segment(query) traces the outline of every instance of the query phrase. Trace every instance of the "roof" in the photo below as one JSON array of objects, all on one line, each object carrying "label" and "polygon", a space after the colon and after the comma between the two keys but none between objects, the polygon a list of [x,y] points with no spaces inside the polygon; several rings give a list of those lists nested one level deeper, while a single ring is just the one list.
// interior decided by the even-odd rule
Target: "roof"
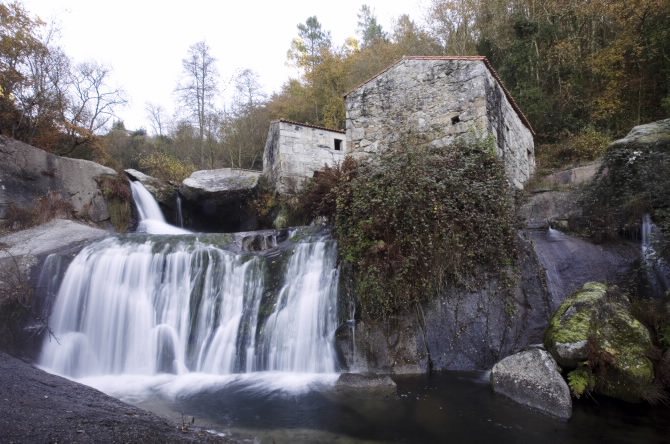
[{"label": "roof", "polygon": [[466,61],[482,61],[493,77],[501,87],[510,104],[524,124],[531,132],[534,136],[535,133],[529,121],[516,102],[489,61],[485,56],[405,56],[373,76],[345,93],[343,97],[346,97],[354,91],[399,65],[406,60],[443,60]]},{"label": "roof", "polygon": [[334,132],[340,133],[342,134],[346,134],[346,131],[338,129],[334,129],[320,126],[314,125],[307,123],[302,123],[282,118],[280,118],[280,119],[272,121],[271,123],[278,123],[278,122],[291,124],[306,127]]}]

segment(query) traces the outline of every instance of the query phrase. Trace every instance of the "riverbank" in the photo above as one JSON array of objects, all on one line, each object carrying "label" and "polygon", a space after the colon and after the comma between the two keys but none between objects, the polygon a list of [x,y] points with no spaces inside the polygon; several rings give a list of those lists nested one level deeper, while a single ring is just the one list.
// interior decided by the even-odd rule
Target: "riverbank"
[{"label": "riverbank", "polygon": [[3,442],[14,443],[56,442],[79,443],[89,442],[104,443],[122,442],[163,443],[203,442],[210,443],[232,443],[237,441],[192,427],[172,423],[156,415],[119,401],[97,390],[45,372],[5,353],[0,351],[0,428]]}]

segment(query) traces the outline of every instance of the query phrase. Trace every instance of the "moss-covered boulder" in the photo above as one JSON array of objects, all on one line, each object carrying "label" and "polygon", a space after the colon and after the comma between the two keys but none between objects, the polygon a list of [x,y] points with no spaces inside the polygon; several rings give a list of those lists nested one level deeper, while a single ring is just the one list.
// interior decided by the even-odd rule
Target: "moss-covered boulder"
[{"label": "moss-covered boulder", "polygon": [[650,335],[646,327],[632,316],[630,304],[626,296],[616,288],[597,283],[588,283],[564,301],[553,317],[545,337],[545,346],[560,365],[567,369],[572,369],[567,376],[572,393],[578,398],[585,392],[597,393],[624,400],[634,402],[641,400],[652,385],[654,377],[653,364],[646,355],[652,347]]}]

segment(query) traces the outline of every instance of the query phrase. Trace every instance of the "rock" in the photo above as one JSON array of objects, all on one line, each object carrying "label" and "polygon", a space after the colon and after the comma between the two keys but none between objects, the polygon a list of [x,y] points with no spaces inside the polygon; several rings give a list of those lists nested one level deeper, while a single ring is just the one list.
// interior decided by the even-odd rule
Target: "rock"
[{"label": "rock", "polygon": [[531,195],[528,199],[518,210],[518,214],[523,221],[526,228],[535,229],[554,227],[567,227],[571,218],[581,215],[581,208],[577,205],[579,194],[574,191],[543,191]]},{"label": "rock", "polygon": [[252,196],[262,172],[226,168],[216,170],[196,171],[180,185],[179,191],[183,198],[182,202],[184,214],[188,221],[185,226],[196,231],[215,232],[229,232],[252,231],[258,229],[258,222],[255,214],[250,205]]},{"label": "rock", "polygon": [[[36,351],[48,312],[44,305],[49,303],[36,296],[34,289],[39,286],[40,271],[47,257],[51,254],[58,253],[66,255],[71,259],[84,245],[109,235],[107,231],[95,228],[68,220],[54,220],[45,224],[29,229],[0,237],[0,318],[5,321],[0,323],[0,349],[16,353],[20,352],[29,355]],[[40,326],[28,332],[24,329],[29,326]],[[59,269],[64,270],[64,263]]]},{"label": "rock", "polygon": [[169,204],[173,205],[172,201],[176,192],[176,186],[170,182],[147,175],[137,170],[131,169],[124,170],[130,179],[139,181],[160,203]]},{"label": "rock", "polygon": [[206,442],[229,443],[235,440],[205,432],[196,427],[184,428],[165,419],[113,398],[97,390],[58,376],[47,373],[0,351],[0,386],[2,390],[0,401],[0,426],[3,442],[23,443],[38,442],[128,442],[163,443]]},{"label": "rock", "polygon": [[625,138],[614,141],[611,145],[609,149],[619,146],[628,146],[633,149],[642,150],[652,148],[660,148],[670,146],[670,119],[666,119],[634,127],[626,136]]},{"label": "rock", "polygon": [[521,404],[563,419],[569,419],[572,414],[572,403],[569,388],[560,374],[560,369],[552,357],[545,350],[533,349],[509,356],[494,365],[490,376],[493,390]]},{"label": "rock", "polygon": [[7,210],[11,204],[24,208],[30,208],[49,191],[58,193],[65,201],[70,202],[79,215],[88,217],[95,222],[102,222],[110,218],[106,202],[96,180],[106,175],[118,175],[115,171],[91,161],[61,157],[4,136],[0,136],[0,155],[3,159],[0,163],[0,219],[8,218]]},{"label": "rock", "polygon": [[355,373],[342,373],[339,377],[336,383],[336,388],[341,389],[366,390],[388,392],[386,391],[391,391],[395,392],[396,388],[396,383],[387,375],[366,375]]},{"label": "rock", "polygon": [[[441,295],[419,307],[413,307],[385,321],[357,321],[354,328],[350,321],[336,331],[336,349],[344,366],[352,371],[391,374],[427,373],[432,370],[485,370],[514,350],[541,341],[552,313],[542,277],[542,268],[537,261],[524,235],[520,233],[520,257],[518,275],[510,270],[509,282],[501,282],[496,276],[491,276],[475,290],[447,287]],[[500,291],[500,285],[514,285],[509,295]]]},{"label": "rock", "polygon": [[568,376],[573,393],[579,398],[586,390],[632,402],[639,401],[648,387],[652,384],[654,376],[653,364],[646,355],[652,346],[649,330],[632,316],[629,300],[615,288],[598,283],[588,283],[562,303],[552,319],[545,337],[545,346],[561,366],[574,369]]},{"label": "rock", "polygon": [[539,187],[566,186],[571,186],[584,184],[592,180],[600,168],[601,164],[600,161],[592,164],[587,165],[553,173],[541,178]]},{"label": "rock", "polygon": [[583,285],[581,289],[576,292],[564,301],[554,315],[547,331],[545,339],[545,345],[559,364],[564,367],[573,369],[577,367],[578,363],[588,359],[587,343],[591,328],[591,321],[597,302],[604,297],[607,291],[607,285],[591,282]]},{"label": "rock", "polygon": [[554,312],[563,301],[587,282],[598,281],[617,283],[638,265],[640,258],[640,246],[630,243],[608,244],[597,245],[554,229],[543,229],[541,230],[525,230],[525,235],[532,243],[534,251],[546,275],[546,281],[550,296],[550,313]]},{"label": "rock", "polygon": [[259,171],[252,171],[228,168],[213,170],[203,170],[194,172],[191,176],[183,181],[180,190],[181,194],[187,199],[193,201],[206,200],[218,203],[223,203],[237,198],[242,194],[246,193],[255,188],[262,173]]}]

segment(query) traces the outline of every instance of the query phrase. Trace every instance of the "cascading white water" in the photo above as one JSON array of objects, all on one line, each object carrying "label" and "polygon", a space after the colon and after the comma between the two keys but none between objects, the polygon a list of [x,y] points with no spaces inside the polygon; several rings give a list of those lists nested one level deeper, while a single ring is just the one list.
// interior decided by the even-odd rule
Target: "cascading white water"
[{"label": "cascading white water", "polygon": [[138,181],[131,181],[130,184],[132,193],[138,212],[139,222],[137,231],[153,234],[184,234],[191,233],[187,230],[170,225],[167,223],[161,210],[157,202],[149,191]]},{"label": "cascading white water", "polygon": [[642,232],[641,246],[643,259],[645,263],[649,283],[653,292],[663,295],[670,288],[670,267],[662,258],[658,257],[653,244],[656,236],[660,235],[659,230],[652,221],[649,214],[644,214],[641,230]]},{"label": "cascading white water", "polygon": [[261,255],[237,254],[198,241],[192,236],[180,236],[175,244],[143,237],[109,238],[86,248],[76,257],[68,269],[59,290],[50,323],[58,342],[46,340],[39,364],[55,373],[73,377],[118,374],[155,375],[161,373],[182,374],[192,372],[218,374],[263,371],[308,372],[333,373],[336,368],[332,342],[337,323],[337,270],[335,264],[335,243],[327,237],[296,243],[286,265],[279,292],[271,296],[268,267],[278,258],[269,259]]}]

